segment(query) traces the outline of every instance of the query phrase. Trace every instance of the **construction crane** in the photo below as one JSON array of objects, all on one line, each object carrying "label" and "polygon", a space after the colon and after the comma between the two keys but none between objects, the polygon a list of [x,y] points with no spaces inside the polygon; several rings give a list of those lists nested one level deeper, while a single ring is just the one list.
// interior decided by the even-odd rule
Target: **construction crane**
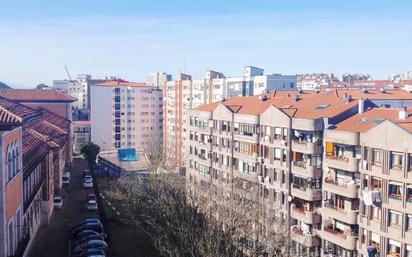
[{"label": "construction crane", "polygon": [[69,78],[69,81],[72,81],[71,75],[70,74],[66,66],[67,65],[64,66],[67,74]]}]

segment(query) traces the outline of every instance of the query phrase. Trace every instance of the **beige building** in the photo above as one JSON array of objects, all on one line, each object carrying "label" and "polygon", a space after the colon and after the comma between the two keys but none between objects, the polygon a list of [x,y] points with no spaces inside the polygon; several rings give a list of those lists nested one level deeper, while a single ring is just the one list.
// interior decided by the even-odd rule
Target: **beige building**
[{"label": "beige building", "polygon": [[[209,189],[220,187],[222,192],[235,187],[234,181],[244,181],[243,185],[258,185],[257,200],[275,215],[290,220],[291,251],[312,256],[370,256],[366,251],[373,252],[375,247],[382,256],[410,256],[411,209],[412,187],[408,168],[411,136],[408,131],[412,126],[406,123],[412,120],[406,113],[404,121],[397,119],[400,108],[376,108],[376,102],[394,105],[408,102],[412,96],[394,91],[386,95],[345,90],[345,94],[334,90],[317,93],[277,92],[251,97],[232,97],[226,100],[201,106],[188,112],[185,146],[188,190],[200,201],[208,200],[202,198]],[[258,226],[254,238],[267,245],[270,254],[270,228],[263,223]],[[378,173],[373,172],[370,162],[373,147],[381,150],[380,158],[384,164]],[[377,198],[372,186],[378,183],[382,192],[379,196],[382,206],[377,211],[368,199],[364,205],[364,195]],[[394,163],[402,171],[395,174],[389,163]],[[371,112],[375,114],[374,119],[363,117]],[[371,217],[374,213],[379,219],[376,224]],[[394,191],[399,195],[390,197]]]}]

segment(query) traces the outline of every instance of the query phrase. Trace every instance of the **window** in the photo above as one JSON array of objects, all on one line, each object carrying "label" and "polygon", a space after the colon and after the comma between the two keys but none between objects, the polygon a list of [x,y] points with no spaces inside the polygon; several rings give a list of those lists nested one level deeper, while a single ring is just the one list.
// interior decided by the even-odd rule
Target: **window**
[{"label": "window", "polygon": [[412,230],[412,214],[408,214],[406,218],[406,230]]},{"label": "window", "polygon": [[372,161],[374,165],[380,165],[378,166],[382,165],[382,150],[376,149],[372,149],[372,156],[373,160]]},{"label": "window", "polygon": [[13,247],[14,243],[13,232],[13,222],[10,222],[8,226],[8,237],[9,241],[8,239],[9,244],[8,247],[8,251],[10,256],[14,254],[14,250]]},{"label": "window", "polygon": [[389,222],[390,226],[395,226],[400,227],[401,225],[401,217],[402,217],[401,213],[396,211],[390,210],[389,211]]},{"label": "window", "polygon": [[398,152],[391,152],[391,163],[390,165],[391,169],[398,169],[402,170],[403,169],[404,159],[403,161],[404,157],[403,154]]},{"label": "window", "polygon": [[389,193],[388,191],[389,198],[393,199],[402,200],[402,195],[403,187],[401,185],[395,184],[397,182],[394,182],[390,181],[389,184]]},{"label": "window", "polygon": [[400,242],[398,242],[394,240],[389,239],[388,242],[388,255],[393,256],[400,256],[400,249],[401,245]]}]

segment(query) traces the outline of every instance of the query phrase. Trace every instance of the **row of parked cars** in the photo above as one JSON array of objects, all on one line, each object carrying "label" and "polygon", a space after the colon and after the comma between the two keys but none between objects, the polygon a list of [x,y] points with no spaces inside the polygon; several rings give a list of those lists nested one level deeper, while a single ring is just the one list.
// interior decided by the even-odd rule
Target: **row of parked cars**
[{"label": "row of parked cars", "polygon": [[106,253],[108,250],[108,245],[105,240],[106,240],[107,236],[104,231],[103,226],[98,218],[89,218],[84,220],[72,228],[71,253],[71,257],[106,257]]}]

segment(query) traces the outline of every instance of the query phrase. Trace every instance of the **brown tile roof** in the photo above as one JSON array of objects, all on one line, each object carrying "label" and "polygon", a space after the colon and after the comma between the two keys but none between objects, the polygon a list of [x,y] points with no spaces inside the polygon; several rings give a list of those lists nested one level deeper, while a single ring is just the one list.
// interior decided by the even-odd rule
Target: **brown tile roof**
[{"label": "brown tile roof", "polygon": [[132,82],[131,82],[120,80],[110,80],[112,81],[107,81],[100,83],[94,85],[96,86],[113,87],[117,86],[132,87],[153,87],[144,83]]},{"label": "brown tile roof", "polygon": [[344,96],[345,94],[349,95],[354,99],[359,99],[364,98],[362,99],[379,100],[412,100],[412,93],[410,93],[406,91],[397,89],[393,90],[387,90],[383,93],[378,90],[370,90],[369,89],[367,93],[363,93],[361,90],[353,89],[333,89],[336,90],[338,96]]},{"label": "brown tile roof", "polygon": [[23,125],[23,163],[25,171],[31,171],[49,151],[64,146],[66,142],[68,142],[70,134],[70,121],[62,117],[44,109],[40,109],[39,112],[41,116],[34,120]]},{"label": "brown tile roof", "polygon": [[[323,117],[333,117],[357,106],[357,101],[351,101],[347,103],[341,98],[337,96],[335,91],[325,91],[318,93],[306,93],[302,98],[302,95],[295,93],[294,95],[288,94],[277,97],[276,94],[271,93],[265,94],[267,100],[261,100],[262,96],[240,97],[239,96],[231,97],[224,101],[222,103],[234,112],[240,114],[259,115],[263,113],[269,106],[273,105],[281,110],[291,117],[299,118],[312,119]],[[207,111],[213,111],[219,103],[211,103],[197,108],[194,110]]]},{"label": "brown tile roof", "polygon": [[62,92],[52,89],[9,89],[0,91],[0,96],[8,99],[24,103],[27,102],[73,102],[77,100],[77,99]]},{"label": "brown tile roof", "polygon": [[[355,115],[335,125],[335,130],[341,131],[354,132],[365,132],[381,123],[386,120],[392,121],[407,130],[412,132],[412,116],[408,116],[406,120],[399,120],[398,116],[400,109],[392,108],[372,108],[374,109],[369,109],[364,112],[360,114]],[[412,113],[412,107],[407,109],[407,112]]]},{"label": "brown tile roof", "polygon": [[6,99],[2,97],[0,97],[0,124],[5,124],[3,125],[12,124],[20,124],[24,122],[35,118],[40,116],[42,114],[41,113],[31,108],[21,104]]}]

